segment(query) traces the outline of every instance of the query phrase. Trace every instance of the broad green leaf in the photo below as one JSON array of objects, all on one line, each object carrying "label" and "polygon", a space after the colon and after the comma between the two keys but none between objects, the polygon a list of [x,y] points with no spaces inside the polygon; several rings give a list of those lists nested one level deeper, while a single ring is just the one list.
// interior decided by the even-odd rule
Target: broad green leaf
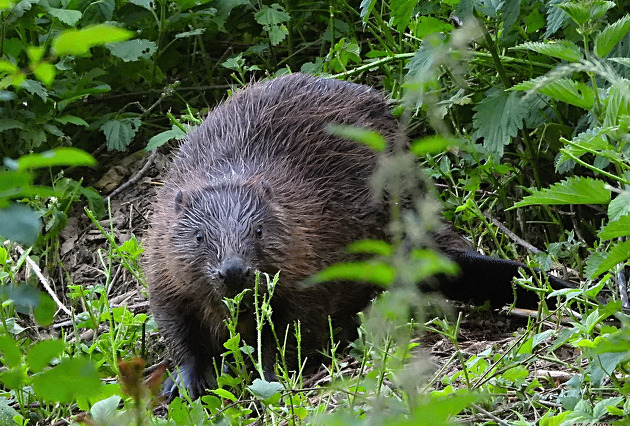
[{"label": "broad green leaf", "polygon": [[548,188],[533,191],[533,193],[515,204],[514,207],[520,207],[539,204],[546,205],[590,204],[608,204],[610,201],[610,191],[606,189],[606,183],[600,180],[586,177],[575,176],[555,184]]},{"label": "broad green leaf", "polygon": [[270,6],[263,5],[260,11],[256,12],[254,15],[256,22],[264,26],[268,26],[275,25],[283,23],[288,22],[290,18],[289,14],[285,12],[284,8],[276,3],[274,3]]},{"label": "broad green leaf", "polygon": [[36,78],[49,88],[54,81],[56,73],[56,69],[54,65],[50,63],[46,62],[41,62],[31,66],[31,68]]},{"label": "broad green leaf", "polygon": [[35,154],[27,154],[18,159],[18,170],[27,170],[36,168],[60,166],[92,166],[97,164],[96,160],[89,154],[79,149],[71,147],[63,147]]},{"label": "broad green leaf", "polygon": [[130,0],[130,4],[131,3],[144,8],[150,11],[154,10],[155,6],[155,4],[154,0]]},{"label": "broad green leaf", "polygon": [[434,17],[428,16],[421,16],[418,20],[416,24],[412,26],[414,30],[414,35],[419,38],[423,40],[426,35],[434,33],[443,33],[447,34],[453,31],[453,27],[450,23],[446,23]]},{"label": "broad green leaf", "polygon": [[53,40],[52,47],[57,55],[84,55],[88,53],[90,48],[108,43],[113,43],[127,40],[135,34],[128,30],[103,24],[101,24],[77,30],[73,29],[64,31]]},{"label": "broad green leaf", "polygon": [[4,60],[0,59],[0,73],[14,73],[18,71],[19,71],[19,67],[11,62]]},{"label": "broad green leaf", "polygon": [[606,225],[602,229],[599,233],[599,238],[603,240],[607,240],[616,238],[621,237],[630,236],[630,214],[627,214],[619,219]]},{"label": "broad green leaf", "polygon": [[360,6],[360,16],[363,22],[365,23],[367,22],[369,17],[373,10],[376,3],[376,0],[362,0]]},{"label": "broad green leaf", "polygon": [[232,393],[225,389],[214,389],[216,390],[211,390],[211,392],[222,398],[227,399],[233,402],[237,401],[237,398]]},{"label": "broad green leaf", "polygon": [[26,360],[31,371],[35,373],[42,371],[54,359],[60,356],[65,348],[65,342],[62,340],[56,340],[52,339],[50,340],[43,340],[36,343],[29,348],[26,355]]},{"label": "broad green leaf", "polygon": [[514,86],[514,90],[532,90],[560,101],[586,109],[590,109],[594,103],[594,92],[592,88],[584,83],[575,81],[568,78],[564,78],[556,80],[550,80],[548,77],[544,76],[536,79],[524,82]]},{"label": "broad green leaf", "polygon": [[284,40],[288,34],[288,28],[284,25],[275,25],[271,26],[264,27],[268,31],[270,43],[275,46],[280,44]]},{"label": "broad green leaf", "polygon": [[392,21],[393,25],[397,26],[398,31],[403,32],[407,27],[413,15],[413,11],[418,3],[416,0],[391,0],[390,3]]},{"label": "broad green leaf", "polygon": [[13,129],[23,129],[25,125],[21,122],[17,120],[5,118],[6,119],[0,119],[0,132]]},{"label": "broad green leaf", "polygon": [[33,310],[33,315],[38,324],[42,326],[47,326],[51,324],[55,313],[58,308],[54,301],[49,295],[42,292],[40,295],[39,302]]},{"label": "broad green leaf", "polygon": [[630,30],[630,15],[626,15],[614,23],[610,24],[595,36],[594,53],[601,58],[605,57],[625,36]]},{"label": "broad green leaf", "polygon": [[316,282],[321,282],[339,280],[363,281],[383,286],[389,285],[393,281],[396,272],[392,266],[383,262],[369,261],[364,262],[352,262],[335,264],[328,267],[316,274],[312,279]]},{"label": "broad green leaf", "polygon": [[527,49],[535,52],[565,60],[571,62],[579,62],[583,57],[581,50],[574,43],[564,40],[559,41],[541,42],[526,42],[515,48],[520,49]]},{"label": "broad green leaf", "polygon": [[28,46],[26,50],[27,56],[29,60],[30,63],[35,63],[40,62],[45,52],[45,51],[44,47]]},{"label": "broad green leaf", "polygon": [[[10,425],[19,424],[13,418],[21,418],[21,415],[9,404],[9,400],[3,397],[4,398],[0,398],[0,424],[5,425]],[[0,10],[3,9],[2,4],[4,3],[0,0]]]},{"label": "broad green leaf", "polygon": [[630,116],[630,81],[623,78],[618,78],[608,90],[608,96],[605,103],[605,111],[603,123],[604,127],[614,128],[619,126],[620,118]]},{"label": "broad green leaf", "polygon": [[277,382],[270,382],[256,378],[248,388],[257,399],[262,400],[268,400],[273,396],[283,391],[284,387],[281,383]]},{"label": "broad green leaf", "polygon": [[0,352],[3,362],[2,364],[7,367],[12,368],[19,366],[21,364],[22,358],[21,352],[16,342],[13,337],[6,335],[0,335]]},{"label": "broad green leaf", "polygon": [[376,151],[381,152],[385,150],[387,146],[387,142],[382,135],[375,131],[351,126],[337,125],[329,125],[327,129],[329,132],[337,136],[355,141],[370,147],[371,148]]},{"label": "broad green leaf", "polygon": [[623,65],[627,67],[630,67],[630,58],[618,57],[612,57],[607,59],[610,61],[615,62]]},{"label": "broad green leaf", "polygon": [[611,223],[620,219],[624,216],[630,213],[630,192],[626,191],[623,191],[614,198],[609,204],[607,214],[608,214],[608,218]]},{"label": "broad green leaf", "polygon": [[39,214],[29,207],[22,204],[11,203],[8,207],[0,208],[0,236],[7,239],[30,246],[34,244],[40,234],[41,228],[41,220]]},{"label": "broad green leaf", "polygon": [[95,1],[90,1],[83,12],[82,25],[90,24],[96,24],[113,20],[113,13],[116,5],[114,0],[97,0]]},{"label": "broad green leaf", "polygon": [[77,23],[81,18],[83,16],[81,12],[77,10],[65,9],[52,8],[48,8],[47,11],[49,14],[63,23],[71,27],[75,27]]},{"label": "broad green leaf", "polygon": [[112,120],[108,121],[101,126],[100,129],[105,134],[107,142],[107,146],[109,150],[114,150],[122,151],[128,147],[141,124],[140,118],[134,117],[132,118],[127,118]]},{"label": "broad green leaf", "polygon": [[555,6],[559,8],[565,12],[580,26],[586,23],[590,20],[597,20],[606,13],[609,9],[613,8],[617,5],[613,1],[593,0],[579,0],[581,1],[565,2]]},{"label": "broad green leaf", "polygon": [[136,61],[142,58],[149,59],[154,54],[157,49],[157,45],[153,42],[145,39],[135,39],[114,44],[108,44],[107,47],[113,55],[121,59],[125,62],[129,62]]},{"label": "broad green leaf", "polygon": [[[47,101],[48,97],[48,92],[45,86],[39,81],[29,79],[25,79],[20,85],[20,87],[30,93],[30,94],[39,96],[43,101]],[[44,72],[48,72],[45,69]],[[43,76],[46,78],[46,75]]]},{"label": "broad green leaf", "polygon": [[9,0],[0,0],[0,10],[2,10],[7,9],[12,6],[12,2]]},{"label": "broad green leaf", "polygon": [[146,149],[148,151],[155,149],[172,140],[178,140],[182,139],[186,137],[186,133],[177,126],[173,125],[171,129],[160,133],[154,136],[148,141]]},{"label": "broad green leaf", "polygon": [[607,252],[597,252],[590,255],[587,260],[586,265],[585,272],[589,278],[594,279],[599,275],[615,269],[618,264],[626,262],[630,257],[630,239],[613,245]]},{"label": "broad green leaf", "polygon": [[118,407],[121,401],[121,397],[117,395],[113,395],[103,400],[97,402],[91,407],[90,412],[94,421],[97,424],[113,424],[111,423],[113,416],[118,412]]},{"label": "broad green leaf", "polygon": [[57,116],[56,121],[61,122],[59,123],[66,124],[70,123],[72,124],[87,127],[90,125],[84,120],[82,118],[71,115],[63,115],[65,116],[58,117]]},{"label": "broad green leaf", "polygon": [[89,398],[99,393],[102,385],[94,363],[84,358],[75,358],[73,359],[65,358],[56,366],[51,369],[33,376],[32,379],[32,385],[38,397],[50,402],[71,403],[79,395]]},{"label": "broad green leaf", "polygon": [[503,22],[504,31],[506,34],[518,20],[520,15],[521,1],[502,1],[500,8],[500,16]]},{"label": "broad green leaf", "polygon": [[206,29],[202,28],[200,28],[189,31],[182,32],[175,35],[175,38],[186,38],[194,36],[203,34],[204,33]]},{"label": "broad green leaf", "polygon": [[[176,2],[182,10],[186,10],[187,9],[205,4],[213,0],[175,0],[175,4]],[[205,9],[206,11],[209,9]]]},{"label": "broad green leaf", "polygon": [[503,156],[504,147],[510,143],[512,137],[516,136],[518,132],[523,126],[523,121],[528,113],[527,105],[522,100],[522,96],[516,92],[511,92],[495,89],[491,89],[485,99],[473,108],[476,112],[473,118],[473,125],[476,130],[473,135],[473,139],[483,138],[483,143],[484,147],[499,157]]}]

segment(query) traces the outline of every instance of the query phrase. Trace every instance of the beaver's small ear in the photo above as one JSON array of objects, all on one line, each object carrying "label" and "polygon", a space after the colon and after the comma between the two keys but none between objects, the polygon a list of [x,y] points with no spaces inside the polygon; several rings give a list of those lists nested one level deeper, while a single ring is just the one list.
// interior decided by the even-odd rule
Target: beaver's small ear
[{"label": "beaver's small ear", "polygon": [[176,213],[178,213],[182,210],[184,199],[184,192],[185,191],[179,190],[175,196],[174,201],[174,209]]},{"label": "beaver's small ear", "polygon": [[267,197],[270,199],[274,198],[274,194],[273,190],[271,186],[268,182],[264,181],[262,181],[261,184],[261,186],[266,197]]}]

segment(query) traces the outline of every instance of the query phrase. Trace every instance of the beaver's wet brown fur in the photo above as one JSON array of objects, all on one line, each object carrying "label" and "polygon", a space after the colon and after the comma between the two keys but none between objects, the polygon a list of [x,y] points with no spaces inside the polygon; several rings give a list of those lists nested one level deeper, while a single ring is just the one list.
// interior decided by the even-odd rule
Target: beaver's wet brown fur
[{"label": "beaver's wet brown fur", "polygon": [[[299,320],[301,327],[303,355],[313,355],[325,342],[329,334],[328,316],[337,326],[355,327],[354,317],[376,294],[376,288],[365,284],[333,284],[303,285],[304,280],[327,265],[344,259],[344,248],[352,241],[369,238],[385,239],[386,207],[371,196],[367,182],[378,164],[375,152],[366,146],[331,135],[327,128],[331,123],[351,125],[379,131],[390,143],[396,137],[397,125],[385,99],[377,92],[365,86],[339,81],[294,74],[249,86],[212,111],[202,125],[191,131],[176,157],[156,203],[147,245],[146,273],[150,286],[151,309],[179,370],[178,380],[196,398],[214,383],[213,359],[223,353],[228,334],[224,321],[228,314],[223,299],[253,286],[255,270],[272,274],[281,271],[280,279],[271,303],[275,328],[283,337],[285,328]],[[500,269],[506,283],[502,298],[508,300],[513,295],[509,282],[520,264],[497,260],[500,266],[464,249],[459,238],[447,232],[436,240],[445,252],[461,264],[466,275],[460,281],[451,281],[444,287],[451,297],[478,299],[485,294],[496,299],[496,291],[480,289],[489,273]],[[264,335],[263,367],[271,375],[276,357],[275,340]],[[243,340],[255,347],[256,335],[251,314],[243,316],[239,331]],[[470,278],[479,263],[490,266],[479,276]],[[287,360],[295,360],[294,345],[290,345]],[[169,395],[177,390],[172,384],[165,390]]]}]

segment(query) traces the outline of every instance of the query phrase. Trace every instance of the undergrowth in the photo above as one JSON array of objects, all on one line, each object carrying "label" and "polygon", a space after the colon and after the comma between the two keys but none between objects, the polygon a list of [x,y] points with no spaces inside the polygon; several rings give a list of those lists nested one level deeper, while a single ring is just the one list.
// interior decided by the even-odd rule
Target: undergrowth
[{"label": "undergrowth", "polygon": [[[628,368],[630,341],[625,284],[630,245],[628,132],[630,112],[630,20],[621,2],[597,0],[527,0],[517,1],[453,0],[442,2],[330,2],[165,1],[115,1],[0,0],[0,154],[5,160],[0,172],[0,235],[9,240],[0,247],[0,424],[50,424],[60,419],[87,424],[249,424],[258,420],[275,424],[444,424],[456,422],[527,425],[626,424],[630,415]],[[392,244],[364,243],[353,250],[374,255],[374,269],[395,281],[364,315],[359,337],[347,352],[331,341],[325,371],[310,376],[276,365],[277,382],[265,380],[259,360],[260,342],[242,342],[233,325],[223,364],[217,365],[218,387],[196,401],[184,395],[167,402],[157,396],[165,373],[164,352],[150,312],[112,301],[117,279],[123,270],[145,298],[146,289],[141,266],[142,242],[134,236],[119,242],[101,196],[92,188],[95,158],[107,161],[104,151],[154,149],[179,138],[230,90],[255,79],[298,71],[367,83],[391,94],[393,109],[412,142],[391,155],[374,186],[405,177],[426,186],[428,176],[437,188],[429,195],[409,193],[422,208],[402,213],[391,207],[399,234]],[[401,237],[423,239],[419,224],[435,221],[435,197],[443,202],[443,215],[484,252],[521,260],[544,270],[560,269],[580,287],[558,292],[559,305],[551,311],[545,303],[550,292],[545,283],[523,278],[516,282],[541,294],[541,307],[501,339],[469,344],[466,323],[487,321],[483,312],[433,317],[426,308],[430,296],[416,293],[415,281],[450,267],[432,252],[406,249]],[[88,206],[86,216],[105,241],[97,256],[98,281],[74,283],[72,270],[60,264],[60,233],[84,201]],[[268,298],[257,302],[259,325],[270,322]],[[271,288],[280,277],[261,276]],[[283,330],[276,330],[277,345],[283,348]],[[430,351],[428,341],[447,351]],[[343,277],[343,268],[327,273]]]}]

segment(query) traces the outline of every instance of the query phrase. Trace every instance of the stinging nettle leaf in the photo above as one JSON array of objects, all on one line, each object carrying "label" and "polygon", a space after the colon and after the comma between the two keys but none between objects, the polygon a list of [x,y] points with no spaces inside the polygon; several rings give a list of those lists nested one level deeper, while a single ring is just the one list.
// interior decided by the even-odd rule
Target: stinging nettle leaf
[{"label": "stinging nettle leaf", "polygon": [[113,55],[121,59],[125,62],[129,62],[136,61],[142,58],[147,59],[151,58],[151,57],[157,49],[157,44],[151,41],[144,39],[136,39],[112,44],[107,44],[106,46]]},{"label": "stinging nettle leaf", "polygon": [[589,278],[593,279],[602,274],[612,270],[617,267],[618,264],[626,262],[630,257],[630,240],[615,244],[615,245],[605,253],[599,252],[594,253],[587,259],[585,272]]},{"label": "stinging nettle leaf", "polygon": [[609,223],[605,226],[601,230],[598,235],[601,240],[607,240],[614,239],[620,237],[630,236],[630,214],[626,214],[628,215],[623,216],[617,220]]},{"label": "stinging nettle leaf", "polygon": [[595,95],[593,89],[584,83],[575,81],[568,78],[563,78],[556,80],[551,80],[546,75],[532,80],[526,81],[514,86],[513,90],[532,91],[551,97],[556,100],[560,101],[586,109],[590,109],[594,103]]},{"label": "stinging nettle leaf", "polygon": [[601,58],[605,57],[626,35],[630,29],[630,15],[626,15],[616,22],[609,25],[596,35],[594,46],[594,53]]},{"label": "stinging nettle leaf", "polygon": [[527,49],[535,52],[565,60],[571,62],[579,62],[583,57],[581,50],[574,43],[564,40],[556,42],[552,41],[548,42],[527,42],[515,48],[518,49]]},{"label": "stinging nettle leaf", "polygon": [[520,207],[539,204],[546,205],[592,204],[609,204],[611,196],[610,191],[606,189],[606,182],[596,179],[579,176],[575,176],[562,181],[542,190],[536,190],[531,194],[515,204],[514,207]]}]

